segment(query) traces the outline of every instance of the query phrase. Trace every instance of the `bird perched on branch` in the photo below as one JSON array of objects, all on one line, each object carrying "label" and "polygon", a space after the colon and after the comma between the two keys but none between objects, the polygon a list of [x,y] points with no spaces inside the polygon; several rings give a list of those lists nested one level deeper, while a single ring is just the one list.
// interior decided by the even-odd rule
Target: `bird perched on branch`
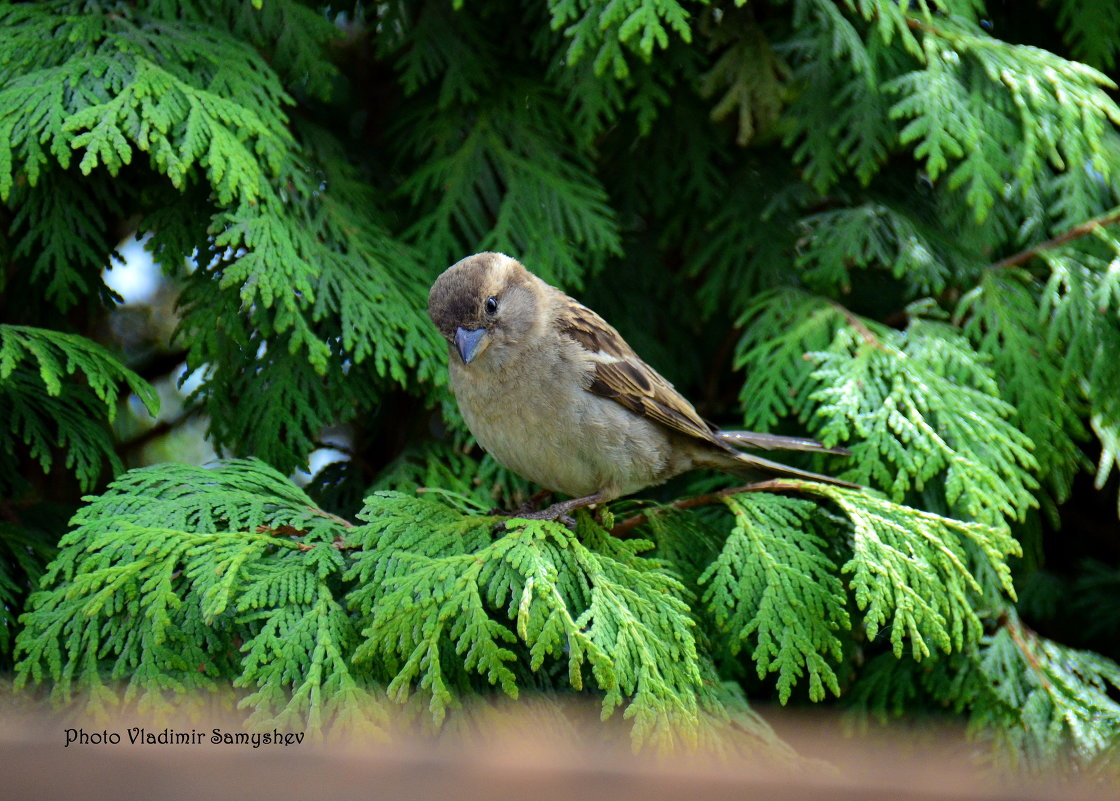
[{"label": "bird perched on branch", "polygon": [[617,331],[596,313],[540,279],[508,255],[486,252],[464,258],[439,276],[429,292],[428,314],[449,345],[450,384],[467,425],[481,446],[507,468],[549,490],[574,497],[526,517],[554,520],[576,508],[624,496],[696,468],[710,468],[752,477],[778,475],[851,486],[848,482],[794,468],[738,449],[746,448],[848,453],[843,449],[827,448],[815,440],[739,431],[724,431],[704,421],[671,384],[638,357]]}]

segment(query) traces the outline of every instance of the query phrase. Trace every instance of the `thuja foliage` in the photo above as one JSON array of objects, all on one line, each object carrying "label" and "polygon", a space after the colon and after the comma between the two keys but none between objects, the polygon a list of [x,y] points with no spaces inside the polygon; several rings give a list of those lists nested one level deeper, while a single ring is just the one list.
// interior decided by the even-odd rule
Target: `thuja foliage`
[{"label": "thuja foliage", "polygon": [[[109,2],[53,0],[0,5],[0,662],[25,686],[98,705],[171,703],[192,692],[235,688],[254,723],[326,729],[335,724],[380,727],[400,709],[438,728],[479,697],[582,694],[631,722],[636,743],[779,747],[750,701],[845,706],[862,716],[955,715],[1012,760],[1085,766],[1115,753],[1120,735],[1120,621],[1117,484],[1120,455],[1120,109],[1115,102],[1120,15],[1077,0],[1002,5],[974,0],[614,0],[388,2],[340,7],[294,0]],[[480,249],[504,250],[603,312],[644,356],[719,424],[808,433],[853,453],[804,463],[863,485],[859,491],[788,480],[738,487],[700,474],[564,524],[501,517],[535,490],[479,452],[446,393],[444,349],[424,313],[427,286],[448,263]],[[105,282],[118,245],[140,234],[171,301],[126,304]],[[223,461],[208,468],[150,462],[147,445],[200,419]],[[296,487],[291,478],[325,442],[344,454]],[[190,390],[183,411],[158,411],[174,377]]]},{"label": "thuja foliage", "polygon": [[[834,667],[850,624],[849,604],[862,608],[868,631],[889,626],[895,654],[957,653],[981,637],[979,570],[997,575],[998,591],[1013,592],[1005,560],[1019,545],[1002,529],[944,518],[889,502],[871,493],[790,481],[787,487],[831,499],[846,517],[822,516],[812,501],[762,493],[726,497],[736,525],[698,584],[708,586],[699,600],[667,561],[649,555],[657,540],[617,537],[585,513],[573,530],[558,522],[497,517],[476,508],[467,496],[423,497],[385,490],[369,497],[355,524],[321,509],[287,478],[257,460],[234,460],[209,468],[163,465],[129,471],[78,512],[23,620],[16,684],[48,678],[58,699],[86,691],[99,706],[117,702],[109,684],[124,683],[123,699],[159,706],[175,691],[217,689],[229,682],[250,691],[242,700],[258,723],[320,726],[338,716],[376,726],[383,711],[374,701],[381,692],[402,703],[417,695],[435,725],[464,700],[494,687],[514,699],[523,691],[595,691],[606,715],[623,706],[637,741],[703,743],[743,730],[763,742],[768,732],[756,718],[736,712],[741,690],[712,680],[718,674],[703,641],[724,637],[733,651],[749,642],[760,674],[775,673],[782,701],[806,672],[812,698],[840,692]],[[924,538],[937,545],[921,569],[903,552]],[[821,525],[845,532],[848,545],[838,550],[814,530]]]}]

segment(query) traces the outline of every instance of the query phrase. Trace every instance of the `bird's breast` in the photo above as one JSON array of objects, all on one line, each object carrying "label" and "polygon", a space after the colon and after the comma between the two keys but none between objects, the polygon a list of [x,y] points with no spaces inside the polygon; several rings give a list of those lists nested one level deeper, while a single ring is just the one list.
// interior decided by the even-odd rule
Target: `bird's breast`
[{"label": "bird's breast", "polygon": [[505,467],[547,489],[578,497],[605,490],[607,497],[618,497],[664,480],[671,449],[665,430],[614,402],[586,391],[580,382],[581,367],[560,353],[536,353],[527,348],[522,359],[464,365],[453,358],[450,364],[451,385],[464,419],[479,444]]}]

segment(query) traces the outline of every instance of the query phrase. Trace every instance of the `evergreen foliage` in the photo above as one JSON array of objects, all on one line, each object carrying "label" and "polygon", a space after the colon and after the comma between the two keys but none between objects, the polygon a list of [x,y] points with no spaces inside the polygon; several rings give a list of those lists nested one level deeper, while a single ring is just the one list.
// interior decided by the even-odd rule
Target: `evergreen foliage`
[{"label": "evergreen foliage", "polygon": [[[103,347],[83,337],[62,332],[12,325],[0,325],[0,410],[8,424],[0,466],[0,490],[14,495],[26,487],[15,459],[19,440],[45,473],[51,470],[55,447],[65,451],[67,469],[73,472],[84,490],[94,487],[105,461],[115,473],[123,469],[104,422],[114,420],[121,382],[140,398],[150,414],[158,411],[159,401],[149,385],[125,367]],[[82,380],[70,380],[77,372]]]},{"label": "evergreen foliage", "polygon": [[[187,689],[218,689],[224,681],[252,690],[242,700],[259,723],[320,727],[340,714],[375,725],[379,708],[369,698],[380,685],[399,703],[419,694],[436,726],[463,699],[493,686],[515,699],[521,690],[598,690],[605,716],[623,705],[637,743],[705,742],[733,721],[732,711],[710,687],[711,659],[700,647],[691,593],[666,561],[646,555],[654,541],[617,538],[584,513],[573,531],[558,523],[483,515],[465,496],[427,499],[392,491],[370,496],[356,526],[323,510],[275,470],[255,460],[230,460],[210,469],[166,464],[129,471],[79,511],[27,612],[17,648],[17,684],[50,678],[54,695],[65,700],[81,689],[102,705],[115,700],[105,682],[124,683],[123,697],[149,706]],[[825,539],[797,536],[817,521],[842,522],[807,501],[771,494],[730,495],[725,501],[738,521],[719,556],[699,579],[716,624],[708,636],[728,639],[731,650],[758,634],[754,657],[760,675],[776,671],[783,703],[802,674],[809,673],[811,698],[822,699],[824,683],[839,695],[834,666],[842,657],[839,634],[851,628],[842,573],[853,573],[849,588],[870,637],[886,624],[897,656],[908,638],[915,660],[930,656],[930,642],[947,653],[959,653],[983,634],[974,607],[981,588],[970,570],[968,550],[1011,591],[1005,558],[1019,546],[997,530],[923,513],[870,494],[789,481],[786,490],[820,493],[844,510],[851,551],[842,569],[824,553]],[[939,558],[921,570],[902,552],[925,540]],[[769,736],[763,723],[750,718],[748,732],[761,741]]]},{"label": "evergreen foliage", "polygon": [[[299,0],[48,0],[0,4],[0,664],[58,698],[160,706],[188,692],[236,688],[255,725],[383,727],[388,709],[403,709],[437,729],[477,697],[586,694],[631,722],[636,743],[781,748],[748,701],[842,705],[864,715],[955,714],[1012,761],[1088,765],[1117,751],[1120,729],[1117,607],[1117,477],[1120,467],[1120,117],[1116,94],[1119,15],[1104,4],[1070,0],[1005,5],[973,0],[770,0],[755,2],[426,0],[336,7]],[[719,424],[806,433],[853,452],[805,464],[865,485],[859,492],[792,480],[736,488],[700,473],[564,525],[504,517],[536,489],[479,453],[446,392],[444,348],[424,314],[427,286],[451,261],[484,248],[506,250],[603,313],[645,357]],[[125,305],[104,274],[130,236],[141,235],[171,300]],[[143,446],[197,416],[205,420],[210,444],[227,459],[208,467],[148,463]],[[343,453],[299,487],[289,477],[327,443]],[[158,412],[179,376],[186,407]]]}]

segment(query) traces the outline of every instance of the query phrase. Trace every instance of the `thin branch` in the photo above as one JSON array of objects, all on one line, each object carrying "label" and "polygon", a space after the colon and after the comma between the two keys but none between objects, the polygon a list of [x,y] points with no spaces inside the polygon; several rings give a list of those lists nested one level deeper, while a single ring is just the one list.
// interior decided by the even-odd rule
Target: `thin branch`
[{"label": "thin branch", "polygon": [[998,269],[1013,267],[1020,265],[1036,257],[1042,252],[1062,245],[1092,233],[1098,229],[1120,222],[1120,209],[1115,209],[1107,213],[1079,224],[1057,236],[991,264],[989,268]]},{"label": "thin branch", "polygon": [[316,507],[308,505],[306,508],[313,513],[331,520],[347,528],[353,528],[355,524],[341,517]]},{"label": "thin branch", "polygon": [[709,493],[679,499],[662,507],[658,507],[631,517],[615,525],[610,531],[613,536],[620,537],[636,527],[645,524],[651,516],[662,514],[668,511],[694,508],[721,502],[725,498],[732,495],[749,492],[780,492],[784,491],[799,492],[807,491],[803,484],[783,479],[770,479],[763,481],[724,489]]},{"label": "thin branch", "polygon": [[[309,531],[285,524],[278,526],[271,526],[261,525],[256,528],[256,533],[279,537],[283,537],[291,539],[306,536]],[[347,528],[353,528],[354,524],[340,517],[313,506],[306,506],[308,510],[318,515],[325,517],[342,525]],[[361,545],[346,543],[341,536],[336,535],[331,545],[339,550],[354,550],[361,549]],[[317,545],[300,542],[294,544],[299,551],[310,551]]]},{"label": "thin branch", "polygon": [[1018,620],[1005,613],[1000,617],[1000,623],[1008,632],[1011,638],[1030,668],[1032,669],[1047,692],[1053,693],[1051,684],[1041,664],[1028,643],[1027,638],[1033,639],[1037,636]]},{"label": "thin branch", "polygon": [[833,300],[829,299],[827,302],[839,311],[844,317],[848,324],[856,330],[867,344],[878,349],[888,352],[894,352],[886,346],[881,341],[861,319],[843,305]]}]

